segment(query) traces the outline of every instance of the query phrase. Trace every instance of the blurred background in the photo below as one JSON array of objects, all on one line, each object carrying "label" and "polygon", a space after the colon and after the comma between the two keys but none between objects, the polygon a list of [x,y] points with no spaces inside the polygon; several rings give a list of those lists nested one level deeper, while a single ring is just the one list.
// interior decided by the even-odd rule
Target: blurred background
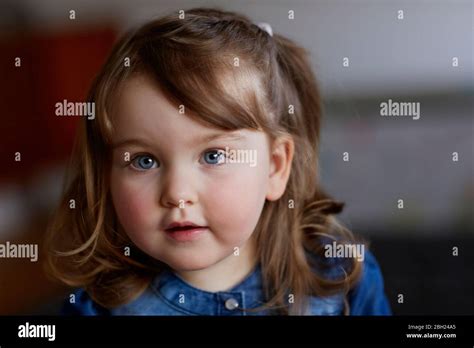
[{"label": "blurred background", "polygon": [[[334,198],[346,202],[346,207],[340,218],[353,231],[368,239],[383,270],[386,292],[395,314],[474,314],[474,166],[473,2],[468,0],[438,1],[359,1],[339,0],[285,1],[281,0],[233,1],[95,0],[1,0],[0,5],[0,106],[2,111],[0,127],[0,243],[41,243],[50,214],[58,202],[65,168],[70,154],[78,119],[73,117],[56,117],[54,104],[63,101],[84,101],[89,86],[119,35],[128,29],[163,14],[199,6],[208,6],[241,12],[257,22],[269,22],[276,32],[293,39],[308,49],[324,99],[325,115],[322,134],[321,173],[323,185]],[[37,262],[21,259],[0,259],[0,314],[55,314],[69,290],[48,279],[43,273],[41,253]],[[415,121],[410,117],[380,117],[380,103],[388,101],[420,102],[421,118]],[[453,256],[453,246],[459,248],[458,256]],[[21,161],[15,161],[16,152],[21,152]],[[403,210],[398,207],[398,199],[403,199]],[[289,11],[294,11],[294,20],[288,19]],[[458,161],[453,161],[453,152],[458,153]],[[350,160],[343,160],[346,151]],[[402,293],[403,303],[397,302]]]}]

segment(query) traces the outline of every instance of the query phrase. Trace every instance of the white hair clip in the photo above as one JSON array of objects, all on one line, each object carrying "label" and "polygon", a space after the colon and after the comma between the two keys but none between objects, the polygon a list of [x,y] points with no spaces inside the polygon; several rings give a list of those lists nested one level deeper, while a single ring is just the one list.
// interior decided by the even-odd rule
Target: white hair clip
[{"label": "white hair clip", "polygon": [[273,31],[271,26],[270,25],[270,24],[263,22],[261,22],[256,25],[261,29],[265,31],[271,36],[273,36]]}]

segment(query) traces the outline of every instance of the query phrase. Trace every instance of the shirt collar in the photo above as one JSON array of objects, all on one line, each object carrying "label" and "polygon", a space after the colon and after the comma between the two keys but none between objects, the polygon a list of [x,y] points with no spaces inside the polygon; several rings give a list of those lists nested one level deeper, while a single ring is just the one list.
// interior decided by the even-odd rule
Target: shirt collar
[{"label": "shirt collar", "polygon": [[191,314],[202,315],[246,315],[242,309],[254,308],[263,304],[263,298],[261,270],[260,264],[257,264],[251,272],[239,283],[227,291],[210,292],[194,287],[181,278],[171,270],[166,270],[159,276],[154,279],[151,285],[157,293],[161,295],[170,305],[177,306],[182,310]]}]

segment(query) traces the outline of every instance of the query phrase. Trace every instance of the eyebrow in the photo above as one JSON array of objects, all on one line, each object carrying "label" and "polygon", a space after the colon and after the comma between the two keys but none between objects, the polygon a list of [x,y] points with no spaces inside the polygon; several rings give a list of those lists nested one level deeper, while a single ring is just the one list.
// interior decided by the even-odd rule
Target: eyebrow
[{"label": "eyebrow", "polygon": [[[204,136],[195,138],[192,144],[194,145],[208,142],[220,139],[232,140],[235,141],[244,139],[243,135],[239,133],[214,133]],[[146,140],[140,139],[126,139],[112,144],[112,149],[121,148],[119,147],[134,145],[145,147],[152,147]]]}]

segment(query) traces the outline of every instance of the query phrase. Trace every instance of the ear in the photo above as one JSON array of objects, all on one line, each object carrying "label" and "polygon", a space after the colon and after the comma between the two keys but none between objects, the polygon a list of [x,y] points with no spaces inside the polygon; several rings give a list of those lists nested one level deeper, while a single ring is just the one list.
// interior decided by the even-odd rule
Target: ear
[{"label": "ear", "polygon": [[270,161],[270,168],[268,185],[266,199],[274,201],[280,198],[284,193],[290,174],[292,161],[294,153],[294,143],[292,137],[288,135],[289,136],[283,136],[275,140],[272,147],[272,151]]}]

